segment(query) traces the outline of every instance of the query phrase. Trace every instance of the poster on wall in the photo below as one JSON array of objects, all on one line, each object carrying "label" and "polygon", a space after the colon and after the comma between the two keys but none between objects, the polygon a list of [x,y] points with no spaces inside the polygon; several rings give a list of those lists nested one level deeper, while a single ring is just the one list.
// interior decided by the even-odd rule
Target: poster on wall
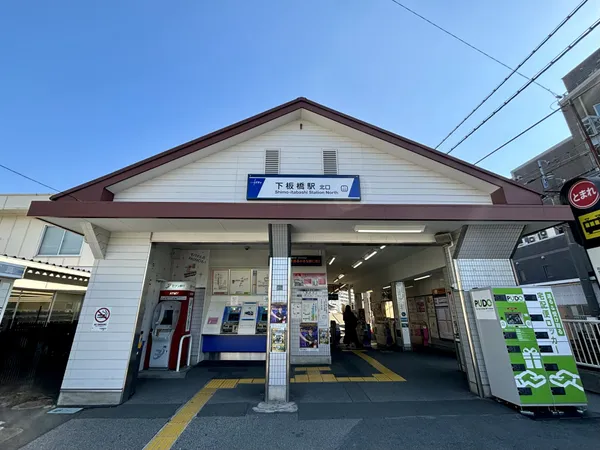
[{"label": "poster on wall", "polygon": [[175,250],[173,256],[173,260],[172,279],[178,281],[189,281],[194,283],[196,288],[205,288],[208,282],[209,250]]},{"label": "poster on wall", "polygon": [[229,294],[229,270],[225,269],[221,269],[219,270],[214,270],[212,278],[212,295],[225,295]]},{"label": "poster on wall", "polygon": [[319,306],[318,315],[318,323],[320,327],[327,327],[329,323],[329,304],[327,300],[321,299],[322,300],[318,302]]},{"label": "poster on wall", "polygon": [[322,273],[293,273],[293,287],[322,288],[327,288],[327,279],[326,274]]},{"label": "poster on wall", "polygon": [[315,298],[304,298],[302,301],[302,307],[301,322],[318,322],[318,300]]},{"label": "poster on wall", "polygon": [[330,341],[330,337],[329,329],[325,328],[320,328],[319,331],[319,345],[329,345]]},{"label": "poster on wall", "polygon": [[292,303],[291,306],[292,310],[291,313],[291,317],[294,319],[301,319],[302,313],[302,303],[298,302],[296,303]]},{"label": "poster on wall", "polygon": [[244,269],[230,269],[230,294],[235,295],[249,295],[251,292],[251,274],[250,270]]},{"label": "poster on wall", "polygon": [[285,335],[286,329],[284,325],[271,325],[271,352],[282,353],[286,352],[286,340]]},{"label": "poster on wall", "polygon": [[288,309],[287,304],[271,304],[270,324],[283,324],[287,323],[287,311]]},{"label": "poster on wall", "polygon": [[313,351],[318,350],[318,339],[319,335],[318,331],[318,327],[316,323],[300,323],[299,340],[299,344],[300,350],[305,351]]},{"label": "poster on wall", "polygon": [[269,273],[268,269],[253,269],[254,287],[254,293],[257,295],[268,295],[269,277]]},{"label": "poster on wall", "polygon": [[434,300],[432,296],[427,296],[426,301],[428,320],[429,332],[432,338],[439,339],[439,335],[437,318],[435,305],[434,304]]}]

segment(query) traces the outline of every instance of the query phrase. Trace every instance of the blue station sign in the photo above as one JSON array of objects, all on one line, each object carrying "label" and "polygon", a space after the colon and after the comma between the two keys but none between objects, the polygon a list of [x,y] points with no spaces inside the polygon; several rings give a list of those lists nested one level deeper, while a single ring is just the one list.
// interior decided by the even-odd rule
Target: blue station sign
[{"label": "blue station sign", "polygon": [[263,174],[257,175],[250,174],[247,180],[247,200],[293,200],[297,201],[308,200],[360,201],[361,198],[359,175],[267,175]]}]

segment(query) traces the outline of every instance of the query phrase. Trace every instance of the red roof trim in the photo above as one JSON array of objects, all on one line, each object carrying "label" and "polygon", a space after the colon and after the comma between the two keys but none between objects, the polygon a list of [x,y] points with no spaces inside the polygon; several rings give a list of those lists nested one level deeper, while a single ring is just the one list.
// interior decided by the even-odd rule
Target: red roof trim
[{"label": "red roof trim", "polygon": [[495,196],[508,204],[541,204],[541,199],[538,193],[511,180],[395,134],[301,97],[204,136],[161,153],[89,182],[52,196],[50,200],[109,201],[114,197],[107,188],[112,185],[227,139],[273,120],[300,109],[305,109],[352,128],[395,145],[403,147],[420,155],[495,185],[503,190],[503,195],[499,194]]},{"label": "red roof trim", "polygon": [[456,205],[374,204],[276,203],[207,203],[185,202],[114,202],[110,201],[88,202],[67,202],[33,201],[27,215],[38,217],[82,218],[86,219],[103,218],[113,218],[212,219],[285,220],[360,220],[368,221],[385,220],[400,221],[404,220],[419,221],[433,220],[446,221],[502,221],[525,222],[561,222],[573,220],[571,209],[567,206],[529,205]]}]

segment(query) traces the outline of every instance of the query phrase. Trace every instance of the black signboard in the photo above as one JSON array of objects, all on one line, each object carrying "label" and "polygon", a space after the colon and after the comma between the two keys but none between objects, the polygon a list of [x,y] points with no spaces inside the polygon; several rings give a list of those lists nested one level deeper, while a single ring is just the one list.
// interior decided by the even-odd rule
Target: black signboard
[{"label": "black signboard", "polygon": [[587,249],[598,247],[600,246],[600,177],[587,177],[585,178],[576,178],[567,182],[561,190],[560,198],[562,203],[570,206],[576,221],[570,223],[576,241]]},{"label": "black signboard", "polygon": [[291,256],[291,265],[297,267],[314,267],[322,265],[322,257],[319,255],[306,255],[302,256]]}]

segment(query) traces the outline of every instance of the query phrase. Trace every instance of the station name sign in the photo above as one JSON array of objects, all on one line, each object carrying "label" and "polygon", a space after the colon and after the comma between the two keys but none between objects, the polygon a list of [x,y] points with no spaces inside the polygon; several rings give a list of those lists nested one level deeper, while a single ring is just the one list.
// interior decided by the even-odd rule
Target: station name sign
[{"label": "station name sign", "polygon": [[358,175],[267,175],[263,174],[257,175],[250,174],[247,180],[247,200],[326,200],[349,201],[360,201],[361,197],[360,188],[360,180]]}]

